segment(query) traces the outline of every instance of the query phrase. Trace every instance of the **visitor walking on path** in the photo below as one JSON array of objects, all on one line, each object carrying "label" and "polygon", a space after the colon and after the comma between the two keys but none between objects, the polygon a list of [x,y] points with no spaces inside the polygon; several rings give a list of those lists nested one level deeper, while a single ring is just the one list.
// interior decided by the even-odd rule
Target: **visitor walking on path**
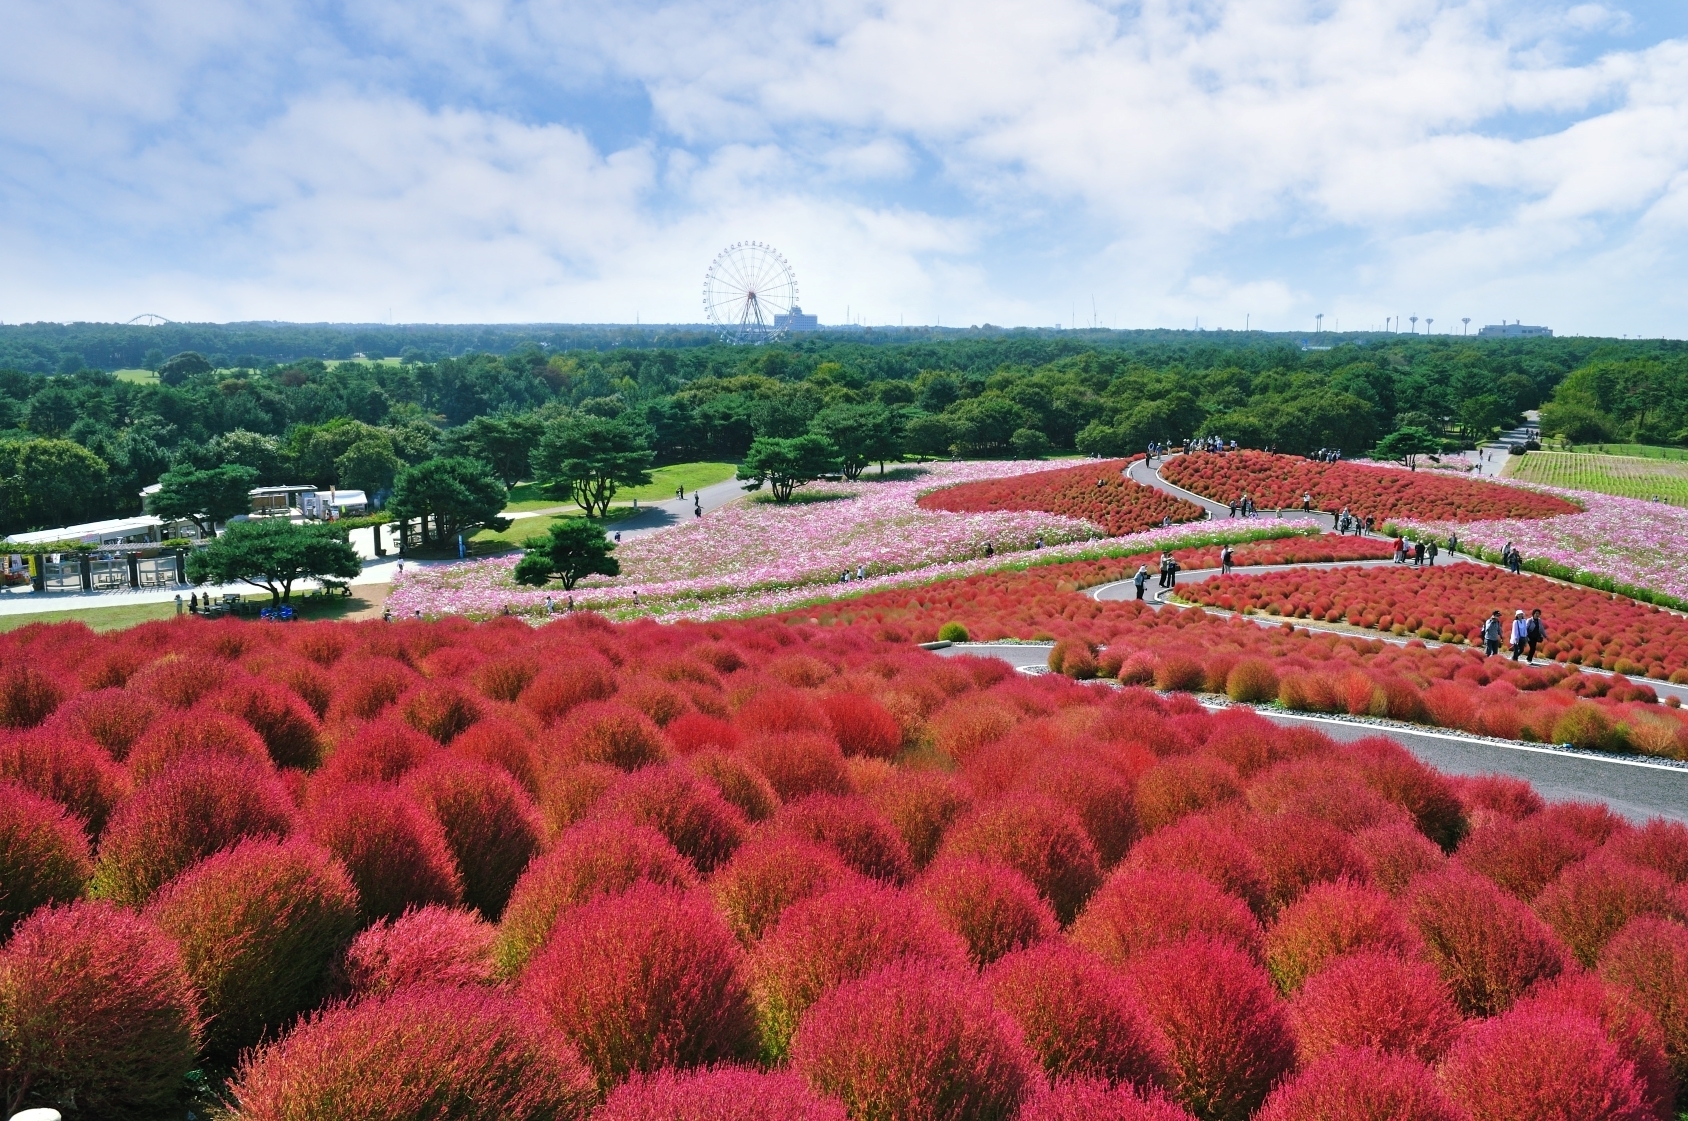
[{"label": "visitor walking on path", "polygon": [[1484,625],[1482,631],[1484,643],[1485,657],[1492,657],[1498,654],[1502,640],[1503,623],[1500,610],[1496,608]]},{"label": "visitor walking on path", "polygon": [[1231,572],[1233,563],[1233,551],[1230,545],[1226,544],[1222,548],[1220,555],[1222,575],[1227,575]]},{"label": "visitor walking on path", "polygon": [[1403,564],[1405,560],[1405,544],[1404,539],[1398,536],[1395,540],[1394,545],[1393,563],[1398,564]]},{"label": "visitor walking on path", "polygon": [[1425,548],[1426,555],[1429,566],[1434,567],[1439,548],[1435,540],[1431,539],[1426,543]]},{"label": "visitor walking on path", "polygon": [[1181,567],[1174,557],[1169,554],[1167,560],[1167,569],[1166,586],[1169,588],[1176,588],[1177,574]]},{"label": "visitor walking on path", "polygon": [[1305,513],[1311,513],[1311,497],[1310,492],[1304,492],[1302,503],[1302,511]]},{"label": "visitor walking on path", "polygon": [[1512,644],[1511,653],[1513,662],[1519,660],[1524,651],[1527,640],[1528,626],[1525,614],[1521,608],[1515,612],[1512,628],[1511,640]]},{"label": "visitor walking on path", "polygon": [[1539,645],[1546,640],[1545,626],[1543,622],[1540,608],[1532,609],[1531,615],[1526,625],[1527,662],[1532,665]]},{"label": "visitor walking on path", "polygon": [[1132,581],[1135,588],[1137,600],[1143,600],[1148,577],[1146,564],[1141,564]]}]

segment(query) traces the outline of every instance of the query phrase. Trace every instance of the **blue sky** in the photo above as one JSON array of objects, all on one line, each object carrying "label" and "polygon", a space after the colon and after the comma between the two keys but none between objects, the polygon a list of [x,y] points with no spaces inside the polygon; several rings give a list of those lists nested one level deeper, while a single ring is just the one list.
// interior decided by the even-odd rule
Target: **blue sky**
[{"label": "blue sky", "polygon": [[573,3],[426,0],[323,3],[0,0],[0,320],[124,319],[148,311],[179,320],[697,322],[702,272],[722,245],[751,238],[776,244],[797,268],[805,307],[828,322],[1048,325],[1095,320],[1104,326],[1308,329],[1320,311],[1327,327],[1375,329],[1393,315],[1433,317],[1437,331],[1514,318],[1571,333],[1688,336],[1688,4],[1663,2],[1526,4],[1503,0],[877,0]]}]

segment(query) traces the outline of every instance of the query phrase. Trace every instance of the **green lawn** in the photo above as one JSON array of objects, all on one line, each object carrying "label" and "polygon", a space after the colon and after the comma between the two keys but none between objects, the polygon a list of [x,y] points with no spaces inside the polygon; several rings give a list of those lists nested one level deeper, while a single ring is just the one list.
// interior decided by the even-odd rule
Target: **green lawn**
[{"label": "green lawn", "polygon": [[[34,623],[82,622],[96,632],[122,629],[152,620],[172,618],[176,613],[174,602],[162,602],[0,615],[0,632],[6,632]],[[355,591],[352,596],[313,597],[297,593],[291,602],[299,618],[314,620],[340,618],[372,606]],[[271,598],[266,593],[244,596],[245,601],[267,606]],[[184,603],[195,589],[189,588],[183,593]]]},{"label": "green lawn", "polygon": [[113,372],[113,376],[120,381],[142,384],[155,384],[159,378],[155,372],[143,369],[120,369]]},{"label": "green lawn", "polygon": [[[733,463],[693,462],[660,467],[652,470],[652,482],[644,487],[618,489],[614,503],[630,503],[636,498],[642,501],[674,498],[676,488],[683,485],[688,496],[696,489],[732,478],[738,469]],[[506,512],[543,509],[570,504],[568,500],[547,496],[537,483],[527,482],[512,488]]]},{"label": "green lawn", "polygon": [[1574,445],[1569,450],[1574,453],[1587,453],[1625,457],[1632,457],[1661,460],[1674,460],[1688,462],[1688,449],[1637,444],[1594,444],[1590,445]]},{"label": "green lawn", "polygon": [[[528,538],[545,535],[550,525],[565,518],[582,516],[576,512],[549,517],[530,517],[513,520],[508,530],[500,531],[484,529],[476,533],[469,541],[471,551],[479,556],[521,547]],[[609,526],[635,516],[630,505],[625,507],[612,507],[608,517],[590,519],[601,526]]]},{"label": "green lawn", "polygon": [[1646,500],[1658,499],[1671,504],[1688,507],[1688,461],[1651,457],[1597,454],[1582,452],[1537,451],[1518,457],[1509,457],[1505,474],[1518,480]]}]

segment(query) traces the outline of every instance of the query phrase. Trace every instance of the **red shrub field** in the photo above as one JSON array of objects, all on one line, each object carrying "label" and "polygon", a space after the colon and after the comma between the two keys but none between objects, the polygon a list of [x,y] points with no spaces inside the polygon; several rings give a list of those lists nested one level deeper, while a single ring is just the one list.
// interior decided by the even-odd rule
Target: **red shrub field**
[{"label": "red shrub field", "polygon": [[1363,627],[1403,635],[1482,646],[1482,623],[1498,608],[1503,620],[1503,652],[1508,646],[1514,611],[1541,609],[1548,637],[1537,657],[1609,670],[1628,675],[1688,681],[1688,617],[1613,594],[1466,562],[1434,567],[1390,566],[1232,574],[1188,585],[1179,592],[1182,599],[1212,607]]},{"label": "red shrub field", "polygon": [[1223,503],[1237,501],[1245,492],[1259,509],[1300,508],[1304,495],[1311,493],[1314,508],[1334,513],[1346,508],[1358,517],[1374,516],[1378,524],[1397,517],[1431,521],[1466,521],[1551,517],[1580,512],[1580,508],[1560,498],[1527,489],[1425,471],[1411,471],[1345,462],[1329,463],[1251,450],[1221,454],[1198,453],[1170,458],[1160,470],[1162,478],[1186,490]]},{"label": "red shrub field", "polygon": [[[1371,638],[1295,628],[1289,619],[1272,628],[1239,616],[1212,616],[1203,608],[1155,610],[1133,600],[1096,600],[1079,590],[1129,575],[1138,557],[1051,565],[989,574],[827,603],[788,613],[786,619],[822,625],[848,625],[893,639],[933,640],[951,623],[972,642],[1008,639],[1057,641],[1049,665],[1069,676],[1113,678],[1166,691],[1218,693],[1244,703],[1276,702],[1291,710],[1377,716],[1507,738],[1688,759],[1688,726],[1677,709],[1659,703],[1654,689],[1628,678],[1580,673],[1569,660],[1526,665],[1484,657],[1467,642],[1432,649],[1416,637],[1403,646]],[[1619,619],[1646,620],[1630,631],[1632,657],[1662,667],[1688,625],[1675,615],[1589,591],[1537,583],[1509,585],[1526,592],[1563,590],[1604,604]],[[1286,582],[1367,579],[1376,571],[1401,579],[1430,579],[1428,568],[1410,573],[1386,565],[1378,569],[1238,575],[1179,587],[1187,597],[1253,580]],[[1331,537],[1264,542],[1235,549],[1239,566],[1259,549],[1293,557],[1354,538]],[[1579,633],[1562,628],[1567,643],[1580,642]]]},{"label": "red shrub field", "polygon": [[[0,637],[0,664],[35,666],[20,726],[0,732],[0,921],[0,1105],[119,1120],[203,1114],[216,1092],[230,1121],[484,1119],[675,1121],[1368,1118],[1671,1118],[1688,1057],[1688,829],[1660,821],[1636,827],[1595,804],[1547,803],[1516,781],[1446,778],[1381,736],[1346,744],[1236,708],[1210,713],[1188,695],[1015,674],[1003,662],[916,650],[904,622],[824,627],[771,619],[703,625],[612,624],[584,612],[537,629],[519,621],[276,625],[184,619],[98,636],[76,624],[25,627]],[[1461,652],[1400,651],[1246,627],[1275,674],[1342,672],[1413,684]],[[1146,616],[1117,604],[1103,621],[1153,655],[1186,650],[1204,681],[1246,628],[1189,611]],[[178,735],[165,757],[138,747],[203,718],[217,736]],[[262,706],[224,692],[263,680]],[[465,671],[496,662],[535,673]]]},{"label": "red shrub field", "polygon": [[1205,511],[1199,505],[1133,481],[1122,474],[1132,460],[1101,461],[1011,477],[964,483],[927,493],[917,500],[918,507],[960,513],[995,511],[1039,511],[1084,520],[1101,527],[1109,536],[1120,536],[1162,525],[1164,521],[1179,524],[1203,519]]}]

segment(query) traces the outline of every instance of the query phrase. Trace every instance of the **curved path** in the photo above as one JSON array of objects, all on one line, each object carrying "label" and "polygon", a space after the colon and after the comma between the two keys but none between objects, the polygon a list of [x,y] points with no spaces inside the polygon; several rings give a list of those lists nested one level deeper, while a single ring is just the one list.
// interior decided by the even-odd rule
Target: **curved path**
[{"label": "curved path", "polygon": [[[1295,714],[1256,708],[1258,714],[1278,724],[1311,724],[1341,742],[1382,734],[1400,742],[1422,761],[1447,773],[1461,775],[1500,773],[1529,781],[1544,797],[1555,800],[1597,799],[1637,823],[1655,815],[1688,822],[1688,768],[1628,756],[1596,756],[1539,745],[1490,740],[1437,729],[1405,728],[1310,714]],[[1049,644],[956,644],[936,652],[941,656],[973,655],[999,658],[1024,671],[1042,671],[1047,664]]]}]

